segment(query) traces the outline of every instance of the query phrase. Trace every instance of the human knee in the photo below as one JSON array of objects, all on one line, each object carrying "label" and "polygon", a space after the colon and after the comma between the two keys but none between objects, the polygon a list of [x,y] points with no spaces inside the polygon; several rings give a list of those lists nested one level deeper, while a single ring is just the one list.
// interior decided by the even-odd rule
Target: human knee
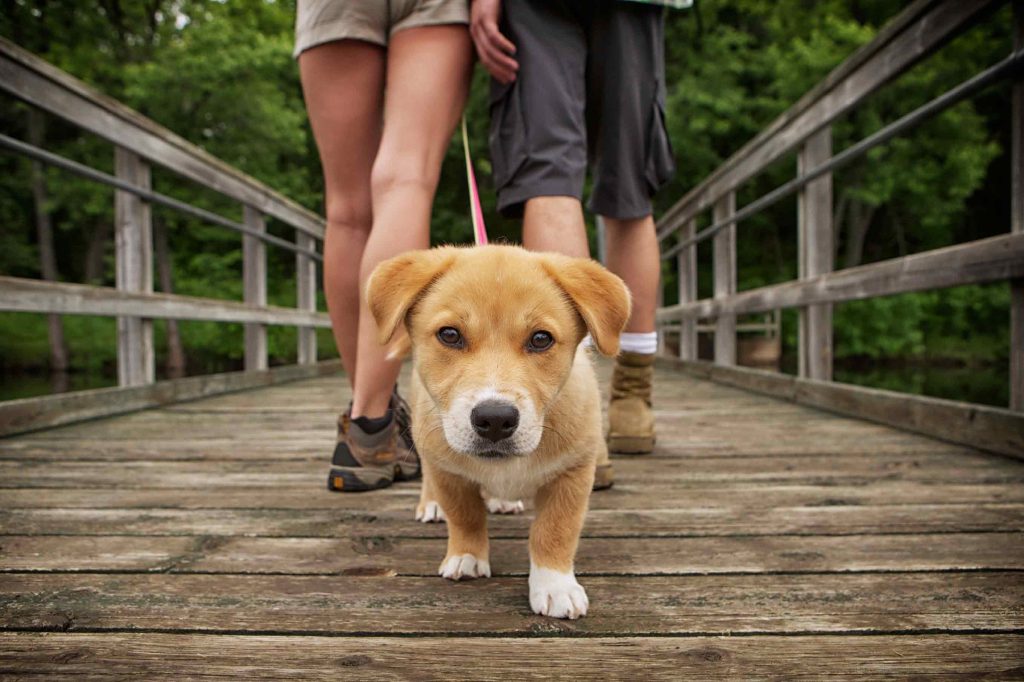
[{"label": "human knee", "polygon": [[425,161],[412,158],[396,159],[378,157],[373,167],[371,177],[371,185],[374,198],[402,188],[422,191],[433,194],[437,186],[439,178],[439,164],[432,164]]},{"label": "human knee", "polygon": [[352,231],[368,233],[372,226],[372,209],[368,196],[367,199],[358,201],[350,199],[339,198],[335,199],[328,198],[326,205],[326,227],[328,231],[336,232],[343,231]]}]

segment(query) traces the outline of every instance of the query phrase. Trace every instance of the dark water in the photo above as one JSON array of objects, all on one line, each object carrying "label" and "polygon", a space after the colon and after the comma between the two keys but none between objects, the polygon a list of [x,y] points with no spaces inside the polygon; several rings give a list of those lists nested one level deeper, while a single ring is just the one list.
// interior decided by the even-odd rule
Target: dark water
[{"label": "dark water", "polygon": [[[865,366],[861,363],[848,363],[838,362],[834,371],[836,381],[870,387],[1003,407],[1008,406],[1008,371],[1006,365],[990,365],[978,367],[898,366]],[[0,400],[7,400],[53,394],[63,392],[116,386],[117,382],[114,372],[92,371],[52,376],[44,372],[21,372],[0,374]],[[793,372],[789,362],[784,361],[784,371]]]}]

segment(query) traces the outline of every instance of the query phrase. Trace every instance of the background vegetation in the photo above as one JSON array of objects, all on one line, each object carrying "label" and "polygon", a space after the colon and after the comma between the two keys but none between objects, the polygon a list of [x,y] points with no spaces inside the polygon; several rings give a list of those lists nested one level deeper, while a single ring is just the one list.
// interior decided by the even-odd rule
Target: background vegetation
[{"label": "background vegetation", "polygon": [[[306,121],[295,63],[291,58],[294,0],[3,0],[0,4],[0,33],[314,210],[321,211],[322,183],[315,147]],[[874,34],[906,3],[891,0],[699,0],[694,9],[667,14],[667,115],[680,171],[656,201],[663,211]],[[1005,232],[1009,225],[1009,88],[1004,84],[956,107],[875,152],[836,176],[837,267],[846,267]],[[908,295],[841,305],[836,310],[836,357],[842,361],[984,365],[1005,377],[1008,336],[1008,286],[996,285]],[[879,93],[833,128],[837,152],[1006,55],[1011,45],[1006,8]],[[57,170],[45,169],[45,204],[53,224],[57,274],[64,281],[113,284],[112,191]],[[169,244],[174,292],[240,299],[241,256],[237,234],[158,208],[153,212],[158,237]],[[0,153],[0,273],[32,278],[41,274],[30,163],[19,156]],[[739,226],[740,289],[786,280],[796,275],[796,201],[787,201]],[[0,362],[5,370],[47,366],[49,356],[44,316],[0,314]],[[238,364],[242,332],[237,326],[187,322],[180,327],[190,373]],[[459,147],[453,144],[443,171],[433,224],[435,242],[471,240]],[[112,369],[115,349],[113,321],[69,316],[63,319],[71,368]],[[486,77],[478,68],[467,114],[492,235],[518,241],[519,225],[496,216],[488,189]],[[44,147],[109,172],[113,164],[112,146],[50,116],[36,117]],[[155,189],[239,220],[242,208],[204,189],[156,169]],[[279,305],[294,304],[293,258],[271,247],[269,299]],[[793,176],[796,158],[790,155],[746,185],[737,196],[741,206]],[[0,130],[25,140],[32,137],[28,107],[0,96]],[[273,328],[269,345],[274,363],[294,358],[294,330]],[[711,294],[710,246],[699,250],[701,295]],[[665,270],[666,301],[674,300],[674,273]],[[790,349],[797,329],[787,314],[784,333]],[[979,399],[1005,403],[1005,393],[996,388]],[[291,229],[271,223],[270,231],[291,239]],[[321,355],[334,351],[328,334],[322,334]],[[161,362],[165,362],[164,325],[159,326]],[[903,388],[943,392],[913,384]]]}]

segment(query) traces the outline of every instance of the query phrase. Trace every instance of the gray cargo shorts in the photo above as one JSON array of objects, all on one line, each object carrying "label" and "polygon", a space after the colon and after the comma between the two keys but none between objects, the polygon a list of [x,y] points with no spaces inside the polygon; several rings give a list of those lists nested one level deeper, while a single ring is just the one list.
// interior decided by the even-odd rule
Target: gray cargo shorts
[{"label": "gray cargo shorts", "polygon": [[505,86],[492,79],[490,105],[490,148],[499,209],[507,217],[520,217],[526,200],[540,196],[573,196],[581,199],[588,163],[594,180],[588,208],[599,215],[621,219],[643,218],[652,212],[651,197],[674,175],[675,165],[664,117],[664,12],[662,7],[618,0],[504,0],[501,30],[515,45],[519,69],[516,81]]}]

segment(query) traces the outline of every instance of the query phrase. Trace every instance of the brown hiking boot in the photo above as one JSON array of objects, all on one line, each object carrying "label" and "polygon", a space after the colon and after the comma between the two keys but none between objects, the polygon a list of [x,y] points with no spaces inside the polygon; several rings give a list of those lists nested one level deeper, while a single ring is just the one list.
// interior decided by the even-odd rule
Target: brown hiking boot
[{"label": "brown hiking boot", "polygon": [[617,357],[612,381],[609,411],[608,447],[613,453],[644,454],[652,452],[655,441],[653,412],[651,406],[654,354],[643,354],[624,351]]},{"label": "brown hiking boot", "polygon": [[606,443],[602,442],[599,445],[601,451],[598,456],[596,464],[594,482],[591,490],[601,490],[609,488],[614,484],[614,473],[612,465],[609,458],[608,448]]},{"label": "brown hiking boot", "polygon": [[[332,466],[328,478],[328,489],[335,491],[358,492],[381,489],[390,486],[394,480],[410,480],[420,476],[420,465],[418,455],[412,442],[409,421],[408,406],[395,391],[391,401],[391,406],[384,418],[371,420],[351,419],[349,410],[338,417],[338,440],[332,459]],[[379,422],[387,422],[382,427]]]}]

